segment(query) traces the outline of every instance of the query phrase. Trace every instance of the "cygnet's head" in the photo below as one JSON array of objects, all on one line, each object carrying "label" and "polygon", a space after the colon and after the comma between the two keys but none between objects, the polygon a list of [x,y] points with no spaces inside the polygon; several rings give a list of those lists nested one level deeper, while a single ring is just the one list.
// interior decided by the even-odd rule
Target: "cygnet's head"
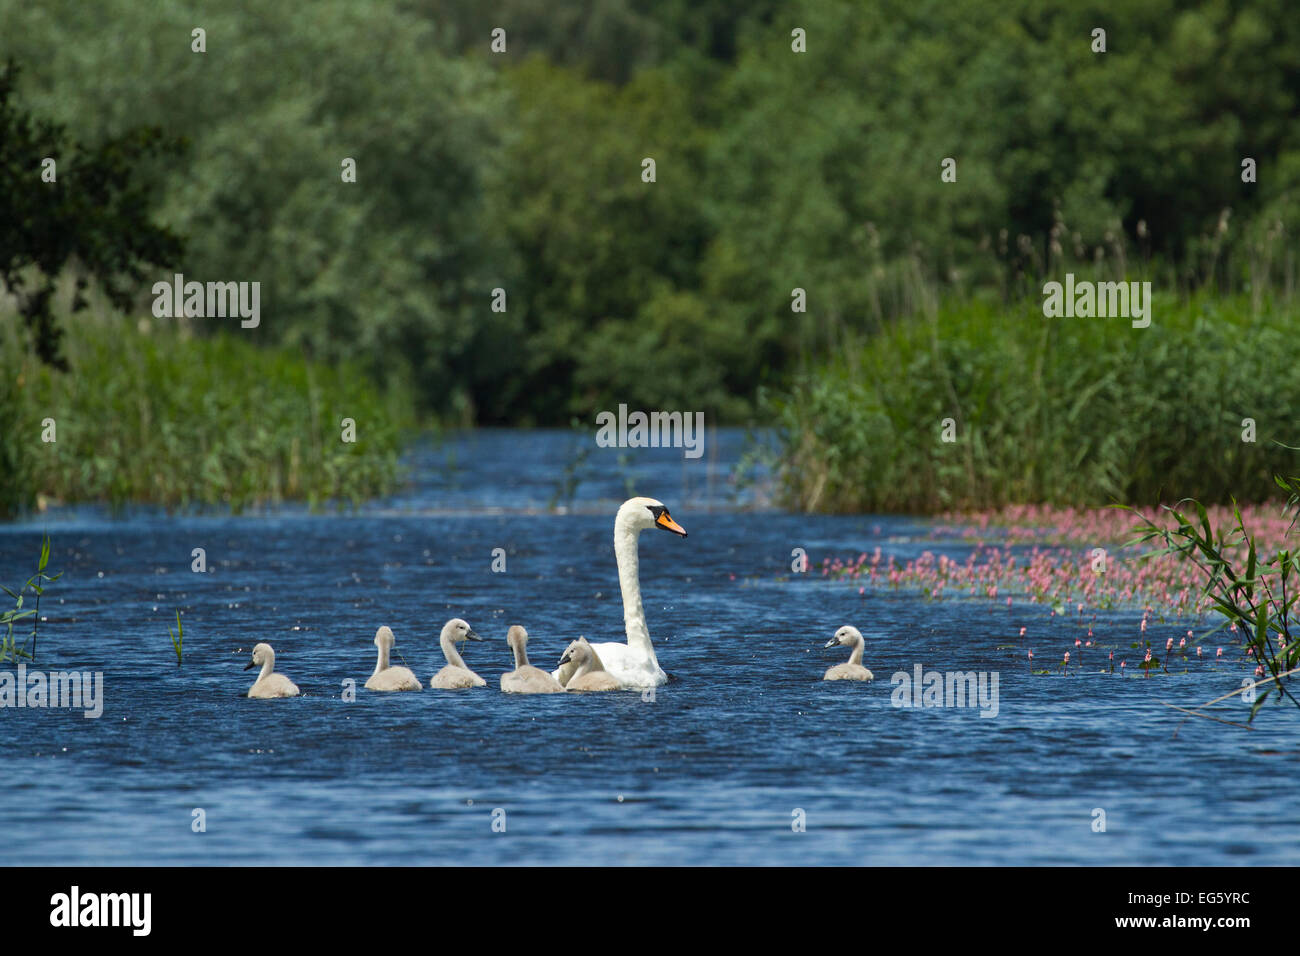
[{"label": "cygnet's head", "polygon": [[528,634],[526,630],[523,626],[516,625],[509,627],[506,638],[509,648],[513,650],[522,649],[526,644],[528,640]]},{"label": "cygnet's head", "polygon": [[827,643],[824,647],[829,648],[840,645],[851,646],[858,642],[863,640],[861,633],[855,627],[849,626],[842,626]]},{"label": "cygnet's head", "polygon": [[456,642],[463,642],[467,640],[479,641],[484,640],[462,619],[457,618],[450,620],[444,625],[440,637]]},{"label": "cygnet's head", "polygon": [[591,652],[590,646],[584,637],[580,637],[569,645],[559,662],[559,666],[574,662],[580,665],[586,662]]},{"label": "cygnet's head", "polygon": [[635,497],[627,500],[620,508],[616,520],[616,527],[625,527],[637,532],[651,528],[666,530],[685,538],[687,533],[671,516],[666,506],[658,500],[647,497]]},{"label": "cygnet's head", "polygon": [[259,643],[253,649],[251,662],[243,670],[249,670],[255,667],[261,667],[268,661],[274,662],[274,653],[270,645],[265,643]]},{"label": "cygnet's head", "polygon": [[387,626],[381,626],[377,631],[374,640],[375,645],[382,648],[386,647],[391,649],[395,642],[395,637],[393,631]]}]

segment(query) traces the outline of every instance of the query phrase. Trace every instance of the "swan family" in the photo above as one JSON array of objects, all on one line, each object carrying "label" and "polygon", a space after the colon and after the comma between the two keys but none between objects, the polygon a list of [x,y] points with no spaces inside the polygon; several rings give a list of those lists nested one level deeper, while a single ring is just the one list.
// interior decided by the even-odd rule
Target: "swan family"
[{"label": "swan family", "polygon": [[[630,688],[653,687],[667,683],[667,676],[658,663],[649,634],[642,603],[639,575],[638,539],[641,531],[655,528],[668,531],[685,539],[687,533],[671,516],[663,503],[651,498],[635,497],[625,502],[617,512],[614,530],[614,550],[623,604],[626,642],[607,642],[591,645],[598,664],[623,685]],[[578,659],[569,659],[568,663],[561,665],[552,675],[565,686],[579,667]]]},{"label": "swan family", "polygon": [[[639,538],[642,530],[659,529],[686,538],[688,533],[673,519],[664,503],[649,497],[632,497],[619,508],[615,518],[614,550],[623,605],[626,642],[613,641],[591,644],[582,636],[568,644],[553,673],[529,664],[526,648],[529,633],[521,625],[510,626],[505,641],[514,658],[514,669],[500,676],[501,691],[518,694],[606,691],[649,688],[667,683],[667,676],[657,661],[645,617],[639,580]],[[438,642],[447,664],[431,677],[429,688],[453,690],[487,687],[487,681],[469,668],[456,645],[484,640],[464,619],[454,617],[443,626]],[[395,637],[390,627],[380,626],[374,638],[377,654],[376,667],[364,687],[379,692],[420,690],[424,687],[411,669],[389,663]],[[275,656],[270,644],[258,643],[246,670],[260,665],[260,676],[247,693],[250,698],[298,697],[300,689],[282,674],[274,673]],[[850,661],[828,668],[823,680],[871,681],[874,675],[862,665],[865,638],[856,627],[842,626],[824,647],[849,647]]]}]

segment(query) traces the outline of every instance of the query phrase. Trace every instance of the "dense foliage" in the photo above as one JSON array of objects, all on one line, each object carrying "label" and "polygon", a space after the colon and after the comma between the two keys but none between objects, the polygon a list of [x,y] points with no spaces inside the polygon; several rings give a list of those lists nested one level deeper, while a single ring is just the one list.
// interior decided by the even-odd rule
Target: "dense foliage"
[{"label": "dense foliage", "polygon": [[1297,414],[1300,402],[1300,341],[1292,318],[1277,311],[1254,316],[1246,301],[1206,300],[1183,304],[1157,299],[1151,327],[1135,330],[1125,318],[1045,319],[1036,305],[1016,309],[973,307],[941,310],[929,320],[900,324],[874,338],[868,346],[797,384],[790,396],[773,402],[790,444],[784,474],[793,502],[811,510],[896,512],[995,507],[1011,503],[1098,505],[1119,501],[1149,505],[1181,498],[1259,500],[1275,493],[1274,475],[1296,472]]},{"label": "dense foliage", "polygon": [[[160,166],[162,222],[189,241],[179,270],[202,280],[261,280],[265,320],[248,338],[285,343],[326,359],[354,358],[385,380],[411,380],[426,410],[482,422],[557,423],[626,401],[640,407],[701,409],[735,422],[749,414],[753,395],[939,301],[1016,302],[1065,268],[1151,279],[1160,293],[1246,293],[1249,308],[1283,319],[1297,275],[1292,236],[1300,225],[1300,151],[1293,134],[1300,80],[1300,24],[1284,0],[1158,0],[1050,5],[1024,0],[887,0],[881,3],[659,3],[642,0],[357,3],[327,0],[305,7],[240,0],[200,11],[178,0],[0,1],[0,52],[24,64],[23,92],[39,112],[95,141],[147,122],[193,143],[189,154]],[[1048,333],[1027,319],[1008,332],[1006,364]],[[489,52],[493,27],[507,30],[507,53]],[[1242,183],[1242,158],[1258,162],[1258,183]],[[807,290],[808,313],[791,312],[793,288]],[[957,182],[940,181],[943,158],[957,159]],[[641,182],[643,158],[657,160],[657,182]],[[792,29],[806,30],[807,53],[791,52]],[[191,52],[193,28],[206,30],[206,53]],[[357,160],[357,183],[340,178],[345,157]],[[1094,28],[1106,29],[1107,53],[1092,52]],[[506,290],[507,311],[492,311],[493,288]]]},{"label": "dense foliage", "polygon": [[182,247],[177,236],[152,222],[151,183],[138,172],[150,156],[179,154],[182,144],[156,127],[133,127],[92,146],[73,139],[64,127],[33,115],[18,102],[16,87],[19,69],[12,60],[0,68],[0,286],[9,293],[30,334],[31,346],[46,364],[65,371],[69,368],[59,345],[64,331],[55,319],[55,286],[69,264],[76,265],[75,291],[68,308],[76,314],[89,304],[85,292],[92,279],[104,296],[120,308],[128,307],[150,267],[166,266],[178,258]]},{"label": "dense foliage", "polygon": [[[300,499],[315,503],[358,501],[397,488],[404,425],[409,425],[410,396],[397,388],[382,396],[354,367],[313,364],[285,347],[257,347],[228,333],[201,340],[143,320],[137,326],[115,319],[85,317],[64,344],[73,373],[60,372],[30,355],[10,362],[0,380],[0,413],[5,425],[0,441],[0,516],[36,504],[37,494],[59,501],[155,502],[175,507],[214,503],[239,509],[263,502]],[[0,352],[11,357],[18,351],[11,329],[0,337]],[[345,441],[344,417],[355,421],[354,441]]]}]

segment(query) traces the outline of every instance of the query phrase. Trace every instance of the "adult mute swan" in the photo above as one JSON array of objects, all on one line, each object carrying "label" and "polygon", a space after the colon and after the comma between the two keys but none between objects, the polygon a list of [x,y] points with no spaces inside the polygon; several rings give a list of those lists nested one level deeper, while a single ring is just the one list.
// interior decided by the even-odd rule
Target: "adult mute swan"
[{"label": "adult mute swan", "polygon": [[272,647],[265,643],[259,643],[253,649],[251,661],[243,670],[249,670],[260,665],[261,670],[257,679],[247,693],[248,698],[267,699],[299,696],[299,688],[282,674],[274,673],[275,656]]},{"label": "adult mute swan", "polygon": [[[623,603],[627,642],[607,642],[591,645],[606,670],[625,687],[649,687],[666,683],[667,676],[658,664],[646,623],[641,597],[639,576],[638,538],[641,531],[651,528],[666,530],[685,538],[688,533],[675,522],[662,502],[649,497],[635,497],[624,502],[617,512],[614,527],[614,548]],[[553,672],[553,676],[565,686],[578,666],[572,661]]]},{"label": "adult mute swan", "polygon": [[870,681],[874,679],[873,673],[861,664],[864,647],[864,638],[857,628],[843,625],[823,648],[830,648],[838,646],[846,646],[852,648],[849,661],[831,667],[826,671],[823,680],[837,680]]},{"label": "adult mute swan", "polygon": [[443,627],[440,637],[440,645],[448,664],[432,677],[430,687],[434,689],[460,689],[486,686],[486,681],[469,669],[455,647],[456,643],[468,640],[481,641],[481,639],[464,620],[458,618],[448,621]]},{"label": "adult mute swan", "polygon": [[581,637],[570,644],[560,662],[561,665],[572,663],[576,665],[576,670],[564,688],[566,692],[588,692],[620,690],[622,686],[620,682],[603,668],[601,660],[586,639]]},{"label": "adult mute swan", "polygon": [[524,627],[516,625],[509,627],[506,640],[514,655],[515,670],[501,675],[500,685],[502,692],[527,694],[564,692],[564,688],[551,674],[529,664],[526,651],[528,633]]},{"label": "adult mute swan", "polygon": [[376,691],[398,691],[421,690],[423,686],[413,672],[408,668],[401,666],[390,666],[389,660],[391,650],[395,642],[394,634],[388,626],[380,626],[373,641],[378,649],[378,658],[374,672],[364,685],[366,689]]}]

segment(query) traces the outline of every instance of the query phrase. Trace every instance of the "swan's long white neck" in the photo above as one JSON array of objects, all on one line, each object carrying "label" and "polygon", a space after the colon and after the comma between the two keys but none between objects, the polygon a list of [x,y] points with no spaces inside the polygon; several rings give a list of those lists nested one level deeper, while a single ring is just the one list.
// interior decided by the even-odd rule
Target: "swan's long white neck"
[{"label": "swan's long white neck", "polygon": [[614,547],[624,608],[625,627],[628,645],[646,658],[653,667],[658,666],[645,619],[639,582],[638,529],[630,527],[621,513],[614,531]]},{"label": "swan's long white neck", "polygon": [[267,679],[274,672],[274,654],[269,652],[266,656],[258,677],[258,681]]},{"label": "swan's long white neck", "polygon": [[374,672],[375,676],[389,667],[389,650],[386,644],[380,643],[378,646],[378,655],[377,664]]},{"label": "swan's long white neck", "polygon": [[440,646],[449,664],[453,666],[468,670],[467,666],[455,646],[455,642],[447,635],[445,634],[440,637]]}]

